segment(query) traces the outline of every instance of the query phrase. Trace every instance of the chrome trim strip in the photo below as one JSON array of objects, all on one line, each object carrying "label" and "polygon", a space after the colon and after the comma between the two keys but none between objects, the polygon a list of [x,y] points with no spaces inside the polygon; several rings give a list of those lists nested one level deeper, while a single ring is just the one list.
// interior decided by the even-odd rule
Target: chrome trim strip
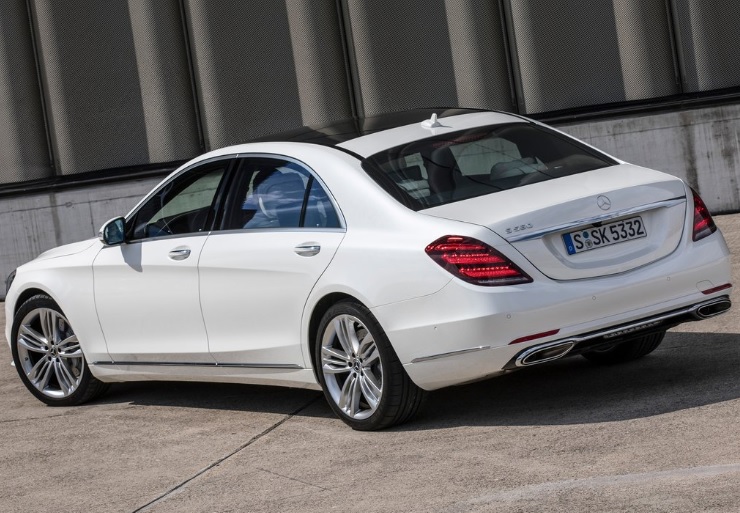
[{"label": "chrome trim strip", "polygon": [[236,368],[259,369],[281,369],[300,370],[304,368],[295,364],[273,364],[267,363],[263,364],[241,363],[208,363],[186,362],[139,362],[117,361],[97,361],[90,364],[101,366],[109,365],[126,366],[157,366],[170,367],[174,366],[191,367],[222,368]]},{"label": "chrome trim strip", "polygon": [[422,357],[419,357],[412,360],[411,363],[419,363],[427,361],[445,358],[478,351],[486,350],[491,348],[491,346],[481,346],[477,347],[465,349],[444,353]]},{"label": "chrome trim strip", "polygon": [[674,206],[686,201],[686,196],[683,197],[670,199],[639,206],[610,213],[603,214],[555,226],[530,233],[517,235],[506,239],[509,243],[517,242],[541,238],[552,233],[573,229],[579,226],[597,223],[620,217],[626,216],[658,208],[666,208]]},{"label": "chrome trim strip", "polygon": [[245,363],[241,364],[237,363],[217,363],[214,367],[241,368],[248,368],[257,369],[261,368],[268,369],[292,369],[299,370],[304,368],[299,365],[295,364],[271,364],[267,363],[263,364],[253,364]]}]

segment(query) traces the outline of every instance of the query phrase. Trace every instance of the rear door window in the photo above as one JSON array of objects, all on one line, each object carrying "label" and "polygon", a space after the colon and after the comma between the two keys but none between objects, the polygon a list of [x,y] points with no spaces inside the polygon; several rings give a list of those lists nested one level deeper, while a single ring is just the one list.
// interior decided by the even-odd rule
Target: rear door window
[{"label": "rear door window", "polygon": [[341,226],[334,206],[325,190],[313,174],[304,166],[294,161],[270,157],[243,157],[237,170],[226,203],[226,207],[221,230],[250,229],[338,228]]}]

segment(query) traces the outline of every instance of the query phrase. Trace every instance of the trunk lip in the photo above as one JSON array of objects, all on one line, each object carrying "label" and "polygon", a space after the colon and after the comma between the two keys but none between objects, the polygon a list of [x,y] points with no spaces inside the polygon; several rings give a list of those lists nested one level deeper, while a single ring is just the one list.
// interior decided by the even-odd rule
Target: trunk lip
[{"label": "trunk lip", "polygon": [[636,214],[660,208],[669,208],[680,204],[686,201],[686,195],[678,197],[672,198],[617,211],[577,220],[564,223],[532,232],[519,234],[503,238],[511,243],[539,239],[554,233],[563,232],[578,228],[579,226],[595,224],[622,217]]}]

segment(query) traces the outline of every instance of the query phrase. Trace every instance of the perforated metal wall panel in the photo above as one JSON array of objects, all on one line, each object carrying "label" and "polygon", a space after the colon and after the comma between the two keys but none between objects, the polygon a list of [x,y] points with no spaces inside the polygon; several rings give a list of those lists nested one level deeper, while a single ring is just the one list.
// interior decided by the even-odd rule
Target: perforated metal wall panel
[{"label": "perforated metal wall panel", "polygon": [[424,106],[478,107],[536,113],[740,86],[740,52],[735,50],[740,17],[737,0],[431,0],[424,2],[388,0],[105,0],[0,0],[0,183],[185,159],[205,150],[304,125],[315,125],[356,114],[369,115]]},{"label": "perforated metal wall panel", "polygon": [[128,0],[136,59],[144,113],[149,162],[165,162],[190,158],[202,152],[196,116],[196,102],[193,91],[192,76],[187,57],[187,48],[180,2],[176,0]]},{"label": "perforated metal wall panel", "polygon": [[355,78],[361,105],[366,115],[370,115],[416,107],[459,106],[507,109],[511,107],[510,83],[505,61],[503,40],[498,5],[496,1],[460,0],[417,2],[343,0],[346,17],[346,25],[355,62]]},{"label": "perforated metal wall panel", "polygon": [[196,79],[202,107],[203,124],[208,148],[215,148],[267,134],[333,119],[345,118],[351,115],[348,80],[343,56],[336,3],[332,0],[262,2],[186,0],[187,16],[194,59]]},{"label": "perforated metal wall panel", "polygon": [[35,0],[33,4],[41,66],[57,173],[66,174],[184,158],[198,152],[196,125],[177,0],[117,0],[104,2]]},{"label": "perforated metal wall panel", "polygon": [[48,177],[52,173],[49,160],[49,151],[44,127],[41,100],[32,43],[32,38],[25,0],[0,0],[0,183],[9,183]]},{"label": "perforated metal wall panel", "polygon": [[686,92],[706,91],[740,85],[740,51],[738,51],[738,38],[740,34],[740,6],[736,0],[671,0],[678,44],[678,52]]},{"label": "perforated metal wall panel", "polygon": [[585,3],[580,0],[518,0],[504,3],[508,7],[510,38],[519,72],[516,77],[519,93],[519,105],[523,112],[531,113],[662,96],[678,92],[672,55],[667,11],[663,0],[595,0]]},{"label": "perforated metal wall panel", "polygon": [[619,55],[619,64],[622,74],[625,100],[639,100],[671,95],[680,92],[678,75],[671,40],[670,25],[671,21],[665,0],[613,0]]},{"label": "perforated metal wall panel", "polygon": [[458,102],[455,106],[507,110],[513,109],[514,103],[512,84],[505,51],[502,17],[498,2],[494,0],[445,0],[448,27]]}]

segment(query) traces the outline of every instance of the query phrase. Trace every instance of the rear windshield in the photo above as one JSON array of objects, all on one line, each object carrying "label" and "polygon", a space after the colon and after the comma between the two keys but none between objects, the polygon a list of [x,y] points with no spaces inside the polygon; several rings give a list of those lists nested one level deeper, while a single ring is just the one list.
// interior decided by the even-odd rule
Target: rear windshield
[{"label": "rear windshield", "polygon": [[415,210],[419,210],[526,185],[614,165],[617,163],[604,155],[554,131],[530,123],[513,123],[471,129],[428,138],[389,149],[367,158],[363,164],[364,169],[386,190],[402,203]]}]

